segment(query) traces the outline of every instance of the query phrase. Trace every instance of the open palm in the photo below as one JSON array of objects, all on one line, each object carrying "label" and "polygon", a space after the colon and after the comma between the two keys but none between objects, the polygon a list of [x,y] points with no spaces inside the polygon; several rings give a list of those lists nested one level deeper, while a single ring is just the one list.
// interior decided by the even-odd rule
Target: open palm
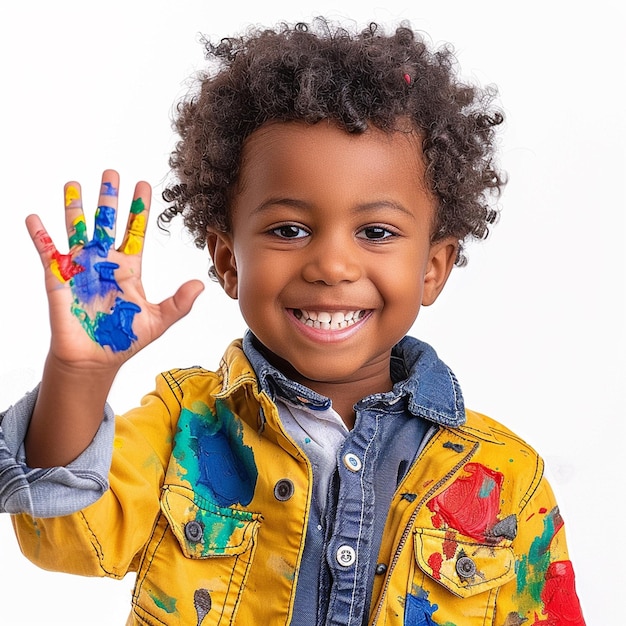
[{"label": "open palm", "polygon": [[201,281],[191,281],[181,286],[175,295],[158,304],[151,304],[146,300],[141,280],[141,268],[143,245],[151,199],[151,188],[146,182],[140,182],[136,186],[123,240],[119,247],[115,248],[119,179],[117,172],[109,169],[103,173],[100,195],[92,235],[88,236],[83,210],[80,185],[74,181],[65,185],[65,217],[69,246],[68,254],[60,253],[37,215],[27,217],[27,227],[44,266],[52,332],[51,353],[58,360],[72,366],[117,368],[139,350],[158,337],[170,326],[187,313],[203,287]]}]

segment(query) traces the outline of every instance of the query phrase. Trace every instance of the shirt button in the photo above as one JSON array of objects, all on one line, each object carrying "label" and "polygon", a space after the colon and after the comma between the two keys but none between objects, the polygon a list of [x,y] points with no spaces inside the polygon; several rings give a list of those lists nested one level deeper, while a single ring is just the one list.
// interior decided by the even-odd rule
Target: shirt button
[{"label": "shirt button", "polygon": [[360,458],[356,455],[352,453],[348,453],[344,455],[343,460],[344,464],[349,470],[353,472],[357,472],[361,469],[362,465]]},{"label": "shirt button", "polygon": [[203,537],[203,525],[199,522],[194,520],[185,524],[184,529],[184,533],[187,540],[193,543],[197,543],[201,541]]},{"label": "shirt button", "polygon": [[281,501],[285,501],[289,499],[293,496],[294,490],[294,486],[292,481],[288,479],[280,479],[276,484],[274,488],[274,495],[277,500]]},{"label": "shirt button", "polygon": [[336,553],[336,559],[339,564],[344,567],[348,567],[354,564],[356,557],[356,553],[352,546],[344,545],[339,547]]},{"label": "shirt button", "polygon": [[473,577],[476,573],[476,566],[473,560],[466,556],[461,556],[456,563],[456,571],[460,578],[464,579]]}]

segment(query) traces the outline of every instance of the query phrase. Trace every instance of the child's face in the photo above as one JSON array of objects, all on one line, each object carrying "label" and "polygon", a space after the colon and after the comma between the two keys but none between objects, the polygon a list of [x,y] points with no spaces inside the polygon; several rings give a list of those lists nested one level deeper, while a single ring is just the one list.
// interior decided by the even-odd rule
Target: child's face
[{"label": "child's face", "polygon": [[209,246],[220,281],[229,295],[237,299],[248,326],[275,358],[275,363],[297,380],[315,389],[318,383],[346,383],[384,376],[389,380],[390,349],[411,329],[421,305],[432,304],[443,287],[455,260],[456,242],[452,239],[430,244],[436,202],[424,186],[424,172],[419,137],[414,133],[385,133],[375,129],[353,136],[326,122],[310,125],[295,123],[271,123],[257,130],[245,144],[240,179],[231,204],[231,234],[210,233]]}]

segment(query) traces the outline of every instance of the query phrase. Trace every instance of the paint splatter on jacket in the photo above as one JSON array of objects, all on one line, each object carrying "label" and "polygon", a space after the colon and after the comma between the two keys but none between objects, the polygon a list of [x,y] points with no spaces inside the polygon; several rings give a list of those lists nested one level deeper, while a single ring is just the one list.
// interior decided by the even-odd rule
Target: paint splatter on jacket
[{"label": "paint splatter on jacket", "polygon": [[[13,518],[23,552],[41,567],[84,575],[121,578],[129,572],[138,572],[129,624],[157,625],[289,624],[310,505],[312,474],[309,462],[283,429],[274,402],[258,390],[257,379],[238,342],[231,344],[217,373],[196,368],[170,371],[158,377],[156,391],[145,397],[141,406],[118,418],[109,490],[97,503],[74,515],[51,519]],[[584,626],[565,540],[563,523],[537,453],[505,427],[478,413],[467,411],[466,424],[456,428],[442,427],[428,440],[393,496],[377,561],[381,565],[374,579],[369,621],[371,625],[456,626]],[[277,489],[280,484],[290,484],[288,499]]]}]

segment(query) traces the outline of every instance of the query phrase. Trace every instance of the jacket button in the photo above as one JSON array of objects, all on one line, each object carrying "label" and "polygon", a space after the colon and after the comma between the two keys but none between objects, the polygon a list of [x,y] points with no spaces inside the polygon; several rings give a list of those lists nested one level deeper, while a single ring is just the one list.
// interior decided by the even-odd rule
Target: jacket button
[{"label": "jacket button", "polygon": [[276,484],[274,488],[274,495],[276,499],[280,501],[284,501],[288,500],[293,496],[294,492],[294,486],[292,481],[288,479],[280,479]]},{"label": "jacket button", "polygon": [[476,566],[473,560],[466,556],[461,556],[456,563],[456,571],[460,578],[469,578],[473,577],[476,573]]},{"label": "jacket button", "polygon": [[341,545],[337,550],[336,555],[336,559],[339,564],[344,567],[348,567],[354,564],[356,557],[356,552],[351,546],[347,545]]},{"label": "jacket button", "polygon": [[388,568],[387,569],[387,565],[383,563],[379,563],[376,567],[375,572],[376,575],[382,575],[386,573]]},{"label": "jacket button", "polygon": [[184,533],[187,540],[193,543],[197,543],[201,541],[203,537],[203,532],[204,528],[202,523],[193,520],[185,524],[184,529]]},{"label": "jacket button", "polygon": [[356,455],[352,453],[348,453],[344,455],[343,460],[344,464],[349,470],[353,472],[357,472],[361,469],[362,465],[360,458]]}]

